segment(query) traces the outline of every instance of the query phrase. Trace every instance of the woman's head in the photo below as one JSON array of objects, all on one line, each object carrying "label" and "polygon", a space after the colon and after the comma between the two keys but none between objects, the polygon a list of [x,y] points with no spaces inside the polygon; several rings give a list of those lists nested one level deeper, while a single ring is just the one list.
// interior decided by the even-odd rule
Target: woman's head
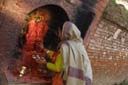
[{"label": "woman's head", "polygon": [[75,24],[69,21],[66,21],[63,26],[62,31],[62,40],[77,40],[81,39],[81,33]]}]

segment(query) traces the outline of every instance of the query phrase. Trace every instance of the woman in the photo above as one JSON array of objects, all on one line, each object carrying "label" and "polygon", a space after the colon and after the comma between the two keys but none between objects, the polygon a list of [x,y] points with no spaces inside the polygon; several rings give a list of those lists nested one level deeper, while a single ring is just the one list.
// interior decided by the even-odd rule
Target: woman
[{"label": "woman", "polygon": [[81,34],[77,27],[73,23],[68,21],[69,22],[65,22],[63,26],[62,34],[62,38],[63,42],[61,46],[61,50],[64,63],[64,80],[66,81],[66,85],[91,85],[92,83],[92,71],[90,62],[86,51],[84,46],[83,41],[81,37]]},{"label": "woman", "polygon": [[[86,51],[84,46],[83,41],[81,37],[81,34],[77,27],[71,22],[68,21],[64,23],[62,31],[62,36],[60,33],[62,41],[60,49],[60,53],[55,62],[56,63],[45,62],[47,66],[47,68],[51,70],[57,72],[61,72],[62,74],[62,70],[64,74],[63,75],[63,80],[65,81],[65,85],[92,85],[92,71],[90,62]],[[44,62],[43,60],[42,62]]]}]

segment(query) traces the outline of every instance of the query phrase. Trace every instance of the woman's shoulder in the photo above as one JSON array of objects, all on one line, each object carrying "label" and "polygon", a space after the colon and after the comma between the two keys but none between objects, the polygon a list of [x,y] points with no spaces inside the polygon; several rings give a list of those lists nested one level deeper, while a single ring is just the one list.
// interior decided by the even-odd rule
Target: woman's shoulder
[{"label": "woman's shoulder", "polygon": [[69,49],[69,45],[65,42],[64,42],[61,44],[60,51],[68,50]]},{"label": "woman's shoulder", "polygon": [[68,47],[67,43],[62,43],[61,46],[61,48],[67,48]]}]

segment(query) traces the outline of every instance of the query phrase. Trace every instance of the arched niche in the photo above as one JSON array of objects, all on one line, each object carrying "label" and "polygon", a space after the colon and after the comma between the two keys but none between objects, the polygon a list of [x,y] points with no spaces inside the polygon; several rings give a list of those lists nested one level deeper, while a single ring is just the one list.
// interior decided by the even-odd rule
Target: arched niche
[{"label": "arched niche", "polygon": [[33,16],[37,11],[42,12],[46,12],[45,14],[49,16],[48,23],[48,30],[44,38],[44,42],[43,43],[45,48],[52,50],[57,50],[59,42],[60,42],[60,39],[58,35],[58,31],[62,29],[62,25],[63,25],[65,21],[69,21],[69,18],[65,10],[61,7],[57,5],[50,4],[43,6],[42,6],[35,9],[28,13],[28,17],[27,18],[29,22],[29,18]]}]

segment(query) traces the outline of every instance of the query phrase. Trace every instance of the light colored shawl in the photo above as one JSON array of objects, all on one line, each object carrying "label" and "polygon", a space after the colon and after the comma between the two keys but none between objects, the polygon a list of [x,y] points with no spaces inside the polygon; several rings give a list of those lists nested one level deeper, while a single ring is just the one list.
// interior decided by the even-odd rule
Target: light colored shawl
[{"label": "light colored shawl", "polygon": [[64,23],[62,33],[62,39],[64,40],[61,47],[61,50],[64,62],[64,80],[66,80],[66,85],[91,85],[92,79],[92,71],[90,62],[86,51],[84,46],[83,41],[81,38],[81,34],[77,27],[71,22],[68,21]]}]

